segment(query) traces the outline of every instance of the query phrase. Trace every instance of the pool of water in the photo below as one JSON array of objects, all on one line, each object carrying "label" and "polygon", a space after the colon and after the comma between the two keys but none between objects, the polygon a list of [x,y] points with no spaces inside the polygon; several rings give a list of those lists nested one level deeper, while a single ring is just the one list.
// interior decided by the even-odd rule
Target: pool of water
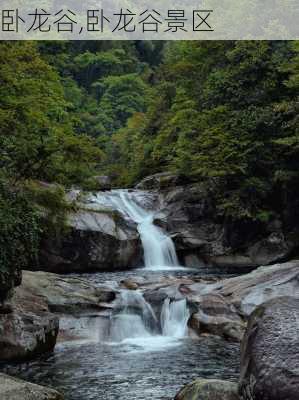
[{"label": "pool of water", "polygon": [[64,394],[66,400],[152,400],[173,399],[178,390],[185,384],[199,377],[237,380],[239,367],[239,345],[225,342],[219,338],[211,337],[189,338],[179,340],[174,343],[161,343],[156,346],[149,346],[145,343],[124,343],[117,345],[94,343],[59,344],[53,354],[28,363],[4,366],[5,372],[25,379],[29,381],[55,388]]},{"label": "pool of water", "polygon": [[[76,321],[76,327],[82,332],[88,333],[84,340],[68,341],[59,342],[54,353],[26,363],[3,365],[0,369],[4,372],[32,382],[52,387],[64,394],[66,400],[168,400],[173,399],[178,390],[185,384],[199,377],[237,380],[239,371],[239,344],[225,342],[220,338],[209,336],[195,337],[191,336],[181,339],[159,336],[147,338],[137,338],[125,340],[120,343],[106,343],[98,332],[102,328],[96,318],[91,317],[86,320]],[[196,279],[212,277],[223,277],[220,271],[201,269],[175,269],[171,271],[167,270],[153,271],[142,269],[136,269],[131,271],[90,274],[82,275],[94,284],[100,285],[104,282],[118,282],[123,279],[138,277],[147,281],[157,280],[165,277],[192,277]],[[67,327],[69,323],[66,318],[61,324]]]}]

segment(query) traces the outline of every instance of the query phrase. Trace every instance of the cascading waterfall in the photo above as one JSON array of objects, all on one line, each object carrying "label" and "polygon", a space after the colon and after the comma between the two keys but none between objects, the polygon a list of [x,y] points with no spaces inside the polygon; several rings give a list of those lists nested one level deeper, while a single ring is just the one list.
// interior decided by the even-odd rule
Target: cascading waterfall
[{"label": "cascading waterfall", "polygon": [[164,301],[160,317],[160,324],[150,304],[145,301],[141,292],[137,291],[123,290],[119,297],[117,310],[111,317],[108,338],[111,343],[129,343],[137,345],[141,344],[143,346],[146,344],[152,346],[159,344],[169,344],[169,339],[178,339],[187,336],[187,325],[189,313],[185,299],[172,301],[168,298]]},{"label": "cascading waterfall", "polygon": [[142,294],[138,291],[122,290],[119,296],[119,311],[111,317],[110,323],[109,340],[113,342],[120,342],[129,338],[150,337],[152,331],[156,325],[157,319],[152,307],[144,299]]},{"label": "cascading waterfall", "polygon": [[162,229],[153,223],[154,213],[144,209],[138,205],[135,199],[136,192],[131,192],[124,190],[114,190],[98,197],[97,198],[98,202],[107,206],[112,206],[124,214],[137,223],[137,225],[143,247],[145,268],[156,270],[179,266],[179,262],[176,253],[174,244],[171,238],[164,233]]},{"label": "cascading waterfall", "polygon": [[[141,292],[128,290],[122,290],[119,295],[117,306],[110,319],[108,337],[108,341],[114,343],[127,343],[144,346],[145,342],[151,348],[159,344],[163,346],[168,346],[172,339],[177,339],[186,336],[189,313],[185,300],[171,301],[168,297],[164,302],[161,310],[160,321],[156,317],[155,313],[150,304],[145,301]],[[136,223],[143,247],[145,268],[153,270],[162,270],[179,266],[174,244],[171,238],[164,233],[162,229],[153,223],[154,217],[154,212],[142,208],[139,204],[141,199],[146,200],[146,193],[139,191],[117,190],[113,190],[109,192],[99,194],[96,198],[97,203],[110,208],[115,209],[122,213],[123,215]]]},{"label": "cascading waterfall", "polygon": [[160,320],[161,318],[161,324],[162,334],[165,336],[170,336],[178,338],[184,337],[187,333],[187,325],[189,317],[189,313],[185,299],[180,300],[171,302],[169,298],[166,298],[163,304],[161,315]]}]

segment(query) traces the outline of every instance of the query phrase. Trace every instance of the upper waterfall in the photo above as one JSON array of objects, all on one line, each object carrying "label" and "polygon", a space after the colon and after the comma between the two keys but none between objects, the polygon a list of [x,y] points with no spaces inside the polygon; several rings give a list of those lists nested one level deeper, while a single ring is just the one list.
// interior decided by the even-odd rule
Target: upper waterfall
[{"label": "upper waterfall", "polygon": [[153,221],[155,213],[140,206],[140,204],[137,200],[136,196],[142,192],[138,191],[118,190],[113,190],[109,192],[102,193],[95,198],[97,202],[108,207],[116,209],[127,217],[128,217],[136,223],[143,247],[144,259],[145,267],[149,269],[164,269],[168,267],[172,267],[179,266],[179,262],[176,253],[174,244],[171,238],[159,227],[154,224]]}]

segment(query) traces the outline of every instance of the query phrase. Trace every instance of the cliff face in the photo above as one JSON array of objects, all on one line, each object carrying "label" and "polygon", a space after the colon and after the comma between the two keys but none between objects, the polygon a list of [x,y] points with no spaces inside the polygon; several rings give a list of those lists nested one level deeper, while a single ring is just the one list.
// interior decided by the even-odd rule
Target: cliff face
[{"label": "cliff face", "polygon": [[246,219],[232,220],[217,216],[215,193],[217,189],[217,180],[211,180],[209,184],[205,183],[182,184],[182,179],[175,175],[164,173],[145,178],[136,188],[154,190],[160,192],[161,209],[154,221],[170,233],[175,243],[178,254],[183,264],[189,266],[199,264],[215,265],[221,267],[253,268],[262,265],[266,265],[288,259],[298,248],[298,236],[293,228],[288,228],[284,222],[278,218],[265,223]]}]

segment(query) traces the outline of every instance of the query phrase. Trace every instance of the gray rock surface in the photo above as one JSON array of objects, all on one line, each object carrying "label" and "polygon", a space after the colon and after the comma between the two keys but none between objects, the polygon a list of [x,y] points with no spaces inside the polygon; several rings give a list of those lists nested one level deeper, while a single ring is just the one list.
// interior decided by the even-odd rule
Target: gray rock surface
[{"label": "gray rock surface", "polygon": [[214,285],[214,290],[226,298],[237,308],[242,315],[249,316],[256,307],[271,299],[287,296],[299,298],[299,261],[295,260],[286,263],[278,264],[271,266],[261,267],[248,274],[228,279]]},{"label": "gray rock surface", "polygon": [[52,312],[69,313],[77,313],[95,310],[101,310],[106,308],[108,303],[115,299],[115,290],[107,286],[95,286],[82,278],[67,276],[62,276],[52,273],[23,271],[23,281],[21,287],[17,289],[17,293],[21,290],[26,293],[30,293],[31,295],[43,298]]},{"label": "gray rock surface", "polygon": [[1,400],[63,400],[63,396],[55,390],[31,383],[0,373],[0,396]]},{"label": "gray rock surface", "polygon": [[241,348],[241,362],[240,393],[243,400],[298,400],[299,392],[299,299],[288,297],[282,297],[268,301],[257,308],[250,317],[246,333]]},{"label": "gray rock surface", "polygon": [[202,379],[200,378],[182,388],[176,396],[174,400],[239,400],[238,392],[238,388],[237,384],[232,382],[213,379]]},{"label": "gray rock surface", "polygon": [[272,299],[277,299],[288,296],[299,299],[299,261],[295,261],[271,266],[261,267],[251,273],[232,278],[222,280],[216,283],[200,282],[190,284],[184,283],[179,286],[179,290],[187,299],[190,305],[192,305],[193,314],[190,320],[190,325],[198,333],[210,332],[230,339],[239,340],[242,338],[244,331],[244,324],[252,312],[260,305]]},{"label": "gray rock surface", "polygon": [[3,361],[30,359],[40,354],[51,351],[54,349],[58,332],[59,324],[58,318],[49,311],[46,301],[41,297],[29,293],[20,286],[16,290],[15,296],[12,301],[12,308],[10,312],[0,314],[0,360]]},{"label": "gray rock surface", "polygon": [[[246,269],[275,263],[285,259],[298,247],[299,243],[298,235],[283,231],[283,224],[278,219],[267,223],[243,220],[237,221],[221,218],[217,213],[216,202],[217,192],[220,184],[218,179],[212,179],[208,182],[182,185],[181,178],[171,177],[173,184],[163,185],[153,185],[149,186],[160,190],[163,207],[156,217],[155,222],[171,233],[181,260],[185,264],[190,264],[190,256],[197,259],[196,264],[214,265],[223,268],[231,268]],[[142,183],[157,181],[157,174],[147,178]]]},{"label": "gray rock surface", "polygon": [[94,204],[86,202],[81,204],[77,212],[69,216],[69,232],[59,238],[44,238],[40,253],[40,263],[39,268],[46,271],[62,273],[67,272],[81,272],[109,270],[124,269],[135,266],[140,259],[141,253],[141,246],[138,231],[137,233],[136,225],[125,220],[118,212],[104,209]]},{"label": "gray rock surface", "polygon": [[208,294],[199,297],[193,304],[198,310],[194,313],[193,313],[189,321],[189,326],[195,330],[198,334],[209,333],[224,337],[225,338],[230,340],[239,341],[242,339],[245,329],[245,323],[239,315],[233,305],[229,304],[223,296],[216,294]]}]

